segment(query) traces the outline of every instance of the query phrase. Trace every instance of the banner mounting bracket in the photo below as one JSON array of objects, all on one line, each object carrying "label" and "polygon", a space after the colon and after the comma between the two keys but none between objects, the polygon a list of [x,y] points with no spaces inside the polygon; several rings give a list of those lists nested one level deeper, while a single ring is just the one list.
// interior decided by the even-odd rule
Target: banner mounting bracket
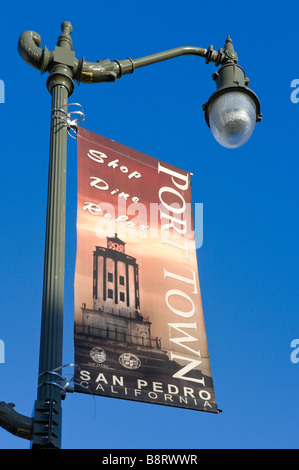
[{"label": "banner mounting bracket", "polygon": [[[77,139],[77,130],[78,124],[85,120],[85,115],[83,111],[83,107],[78,103],[67,103],[69,104],[63,105],[59,108],[52,108],[52,118],[56,118],[61,120],[67,128],[68,133],[72,138]],[[73,110],[68,109],[72,106],[78,107]],[[72,116],[75,115],[75,117]]]}]

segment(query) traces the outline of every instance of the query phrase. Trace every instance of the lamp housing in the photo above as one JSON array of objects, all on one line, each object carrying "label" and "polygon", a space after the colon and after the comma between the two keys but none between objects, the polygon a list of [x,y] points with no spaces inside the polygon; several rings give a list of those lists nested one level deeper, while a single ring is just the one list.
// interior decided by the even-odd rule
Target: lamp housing
[{"label": "lamp housing", "polygon": [[237,148],[246,143],[252,134],[256,123],[262,120],[259,100],[255,93],[247,87],[249,80],[245,75],[244,70],[238,65],[232,61],[229,61],[213,74],[213,78],[216,83],[217,88],[216,92],[212,94],[209,100],[202,106],[205,113],[205,119],[215,138],[222,146],[229,148]]}]

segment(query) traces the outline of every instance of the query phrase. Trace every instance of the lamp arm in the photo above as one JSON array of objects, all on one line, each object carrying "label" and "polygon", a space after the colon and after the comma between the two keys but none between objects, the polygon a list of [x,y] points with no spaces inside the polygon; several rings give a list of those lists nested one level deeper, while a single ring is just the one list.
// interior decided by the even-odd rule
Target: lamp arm
[{"label": "lamp arm", "polygon": [[[224,51],[221,47],[218,51],[214,51],[212,45],[207,49],[191,46],[183,46],[150,55],[136,59],[115,60],[112,62],[108,59],[104,61],[100,60],[96,62],[88,62],[83,59],[78,60],[74,56],[71,63],[65,64],[72,69],[72,77],[79,82],[87,83],[108,82],[114,81],[126,74],[132,74],[136,68],[138,68],[184,55],[193,55],[205,58],[206,63],[214,62],[216,66],[231,61],[237,64],[237,56],[234,51],[229,37],[228,37]],[[18,43],[18,51],[21,57],[29,64],[43,73],[47,71],[50,73],[55,62],[55,55],[54,51],[50,52],[45,45],[44,49],[40,49],[41,39],[39,34],[33,31],[25,31],[20,37]],[[67,31],[61,38],[68,39],[71,31]],[[62,26],[69,25],[66,21]]]},{"label": "lamp arm", "polygon": [[202,57],[206,59],[206,63],[215,62],[216,66],[222,64],[228,58],[221,48],[219,51],[214,51],[212,46],[207,49],[191,46],[184,46],[157,53],[133,60],[129,58],[119,61],[115,59],[112,63],[108,60],[103,61],[99,61],[95,63],[87,62],[83,60],[79,61],[79,64],[75,78],[80,82],[89,83],[113,81],[126,74],[132,74],[135,69],[145,66],[184,55],[194,55]]}]

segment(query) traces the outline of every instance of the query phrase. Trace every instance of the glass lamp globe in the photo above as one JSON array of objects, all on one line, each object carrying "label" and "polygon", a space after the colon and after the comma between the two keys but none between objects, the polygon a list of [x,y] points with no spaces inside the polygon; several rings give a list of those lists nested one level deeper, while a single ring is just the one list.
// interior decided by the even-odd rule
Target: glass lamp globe
[{"label": "glass lamp globe", "polygon": [[212,101],[209,112],[209,124],[214,138],[223,146],[227,148],[237,148],[245,144],[253,133],[255,127],[257,112],[255,103],[248,93],[241,91],[231,90],[221,94]]}]

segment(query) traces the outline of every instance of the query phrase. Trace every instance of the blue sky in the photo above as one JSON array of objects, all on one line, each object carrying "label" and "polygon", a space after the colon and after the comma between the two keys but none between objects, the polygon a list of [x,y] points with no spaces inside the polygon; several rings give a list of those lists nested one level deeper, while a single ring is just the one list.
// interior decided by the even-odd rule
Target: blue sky
[{"label": "blue sky", "polygon": [[[30,0],[23,4],[5,3],[1,16],[2,56],[0,78],[5,83],[5,102],[0,104],[1,138],[1,169],[0,296],[1,300],[0,339],[5,343],[5,362],[0,364],[0,401],[13,402],[18,412],[30,417],[36,397],[43,271],[50,119],[50,96],[45,85],[47,77],[25,63],[17,53],[18,37],[27,29],[41,34],[43,47],[53,50],[59,36],[61,23],[67,19],[74,25],[72,36],[76,57],[90,61],[135,58],[180,46],[223,47],[226,37],[230,34],[242,66],[261,102],[263,121],[257,125],[251,140],[242,148],[230,151],[217,144],[204,120],[202,105],[216,89],[211,77],[216,68],[198,57],[182,57],[140,69],[114,83],[76,86],[69,102],[80,102],[86,116],[83,127],[194,173],[192,184],[193,203],[203,203],[203,244],[197,254],[204,315],[217,403],[223,412],[219,415],[168,407],[69,393],[63,403],[62,448],[85,449],[137,448],[159,449],[298,448],[298,422],[299,364],[291,361],[291,342],[299,337],[298,294],[298,142],[299,103],[291,101],[292,81],[298,79],[298,3],[290,1],[270,6],[253,0],[249,6],[232,0],[227,8],[217,0],[209,8],[205,2],[192,0],[185,3],[155,0],[145,3],[130,0],[110,2],[74,2],[65,6],[56,0],[46,10],[37,2]],[[76,141],[68,138],[64,347],[64,364],[73,363],[73,291],[76,245]],[[29,443],[0,429],[0,449],[29,449]]]}]

